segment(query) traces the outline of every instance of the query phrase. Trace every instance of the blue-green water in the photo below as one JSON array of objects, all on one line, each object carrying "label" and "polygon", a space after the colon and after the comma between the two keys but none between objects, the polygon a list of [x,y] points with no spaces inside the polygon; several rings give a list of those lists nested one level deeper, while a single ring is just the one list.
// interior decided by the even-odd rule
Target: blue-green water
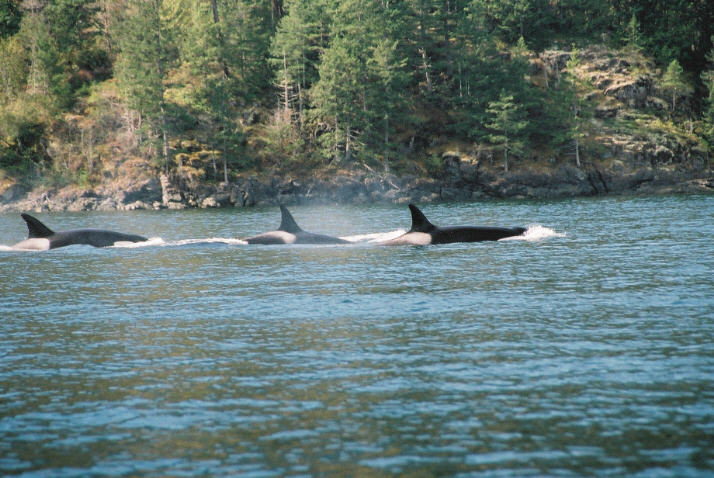
[{"label": "blue-green water", "polygon": [[[423,206],[424,213],[436,224],[531,225],[528,240],[418,247],[381,247],[366,241],[410,226],[407,206],[296,206],[290,209],[303,229],[340,236],[361,236],[355,246],[249,246],[233,240],[275,228],[279,222],[278,208],[234,210],[38,214],[55,230],[96,226],[154,237],[146,247],[97,249],[77,246],[42,252],[0,251],[0,475],[55,476],[581,476],[712,476],[714,461],[714,196],[680,197],[583,199],[551,202],[495,202]],[[25,238],[26,229],[18,214],[0,215],[0,244],[11,245]]]}]

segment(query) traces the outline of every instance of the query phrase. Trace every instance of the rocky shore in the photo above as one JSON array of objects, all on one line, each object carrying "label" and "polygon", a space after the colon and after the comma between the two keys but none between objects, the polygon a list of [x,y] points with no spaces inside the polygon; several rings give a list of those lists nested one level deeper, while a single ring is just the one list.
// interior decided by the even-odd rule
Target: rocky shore
[{"label": "rocky shore", "polygon": [[[206,171],[216,164],[205,164],[214,154],[195,141],[178,141],[175,147],[186,152],[177,154],[171,175],[161,174],[146,160],[126,154],[118,146],[94,168],[101,171],[101,184],[91,187],[68,186],[27,188],[0,175],[0,211],[55,211],[207,208],[306,203],[339,203],[468,201],[489,198],[524,198],[543,199],[616,194],[714,193],[714,162],[699,137],[693,133],[694,124],[668,119],[668,106],[652,68],[641,55],[624,55],[602,47],[594,46],[579,52],[580,63],[570,72],[591,88],[585,97],[593,114],[585,125],[588,135],[581,145],[579,168],[571,151],[537,151],[516,159],[505,173],[497,149],[487,145],[465,144],[433,134],[424,134],[420,142],[427,146],[403,165],[400,175],[376,172],[361,164],[348,164],[342,170],[326,164],[323,170],[296,172],[285,166],[278,170],[280,162],[263,164],[261,172],[238,174],[228,183],[206,181]],[[564,73],[572,51],[548,50],[530,57],[531,77],[544,88],[553,87]]]},{"label": "rocky shore", "polygon": [[247,207],[264,205],[392,202],[397,203],[477,200],[487,198],[521,198],[544,199],[617,194],[714,193],[714,172],[705,161],[654,166],[644,162],[637,167],[631,167],[631,162],[612,159],[597,164],[589,163],[577,168],[572,165],[562,165],[545,168],[540,164],[522,165],[505,174],[486,161],[452,152],[443,154],[443,172],[437,177],[382,175],[370,172],[342,172],[325,179],[310,178],[304,179],[273,175],[241,177],[230,183],[193,182],[161,174],[85,189],[74,186],[58,189],[25,191],[19,184],[0,190],[0,212],[21,211],[55,211],[169,209],[229,207]]}]

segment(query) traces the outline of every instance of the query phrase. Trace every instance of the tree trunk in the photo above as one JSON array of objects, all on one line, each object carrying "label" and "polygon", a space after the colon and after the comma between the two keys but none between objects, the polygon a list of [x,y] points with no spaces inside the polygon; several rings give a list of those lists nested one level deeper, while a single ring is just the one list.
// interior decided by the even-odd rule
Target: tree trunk
[{"label": "tree trunk", "polygon": [[298,91],[298,117],[300,129],[300,131],[304,131],[304,127],[303,108],[304,110],[301,84],[298,81],[297,85]]},{"label": "tree trunk", "polygon": [[346,129],[345,138],[346,143],[345,144],[345,159],[348,163],[351,159],[351,143],[350,132],[350,128],[349,123]]},{"label": "tree trunk", "polygon": [[389,115],[385,113],[385,136],[384,140],[385,142],[384,165],[384,169],[385,173],[389,173]]},{"label": "tree trunk", "polygon": [[288,79],[287,62],[285,50],[283,48],[283,64],[284,72],[283,85],[284,107],[285,117],[289,119],[289,86]]},{"label": "tree trunk", "polygon": [[428,93],[432,93],[432,85],[429,73],[429,69],[426,52],[424,48],[420,48],[419,50],[421,54],[422,58],[422,66],[424,70],[426,84]]},{"label": "tree trunk", "polygon": [[161,111],[162,121],[163,155],[165,167],[167,174],[169,170],[169,147],[167,119],[165,109],[162,103]]},{"label": "tree trunk", "polygon": [[507,139],[504,145],[504,172],[507,173],[508,173],[509,169],[508,160],[508,142]]},{"label": "tree trunk", "polygon": [[162,60],[163,44],[162,40],[160,19],[159,15],[160,7],[160,1],[155,0],[155,12],[156,16],[155,21],[157,44],[157,51],[156,66],[159,86],[161,127],[161,133],[163,141],[163,158],[166,172],[168,173],[169,167],[169,159],[168,119],[166,111],[164,79],[164,66]]},{"label": "tree trunk", "polygon": [[579,139],[576,135],[575,142],[575,149],[576,165],[579,169],[581,165],[580,161],[579,148]]},{"label": "tree trunk", "polygon": [[[217,27],[217,33],[221,50],[223,50],[225,44],[223,35],[220,27],[220,23],[218,9],[216,0],[211,0],[211,5],[213,16],[213,20]],[[219,55],[221,56],[221,65],[223,74],[225,78],[230,78],[230,72],[227,64],[223,56],[223,52]]]}]

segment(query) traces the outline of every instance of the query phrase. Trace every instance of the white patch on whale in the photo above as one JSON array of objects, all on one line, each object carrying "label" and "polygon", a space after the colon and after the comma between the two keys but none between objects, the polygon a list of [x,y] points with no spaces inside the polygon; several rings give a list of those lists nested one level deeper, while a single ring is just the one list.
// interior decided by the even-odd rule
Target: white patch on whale
[{"label": "white patch on whale", "polygon": [[49,239],[45,238],[30,238],[22,241],[9,248],[9,250],[24,251],[45,251],[50,249],[50,243]]}]

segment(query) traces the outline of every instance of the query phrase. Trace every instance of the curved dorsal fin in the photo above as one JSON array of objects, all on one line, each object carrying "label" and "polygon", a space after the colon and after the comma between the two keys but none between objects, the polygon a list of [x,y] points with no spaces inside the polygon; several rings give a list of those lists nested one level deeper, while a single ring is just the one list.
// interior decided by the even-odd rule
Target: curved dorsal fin
[{"label": "curved dorsal fin", "polygon": [[285,206],[281,205],[280,207],[281,211],[281,222],[280,226],[278,230],[290,233],[294,233],[301,232],[301,228],[297,225],[294,219],[291,214]]},{"label": "curved dorsal fin", "polygon": [[409,203],[409,208],[410,208],[412,217],[412,221],[411,232],[429,232],[436,228],[424,215],[421,210],[414,205]]},{"label": "curved dorsal fin", "polygon": [[23,213],[22,212],[21,216],[25,221],[27,225],[28,229],[28,238],[45,238],[50,236],[54,234],[54,232],[37,219],[29,214]]}]

